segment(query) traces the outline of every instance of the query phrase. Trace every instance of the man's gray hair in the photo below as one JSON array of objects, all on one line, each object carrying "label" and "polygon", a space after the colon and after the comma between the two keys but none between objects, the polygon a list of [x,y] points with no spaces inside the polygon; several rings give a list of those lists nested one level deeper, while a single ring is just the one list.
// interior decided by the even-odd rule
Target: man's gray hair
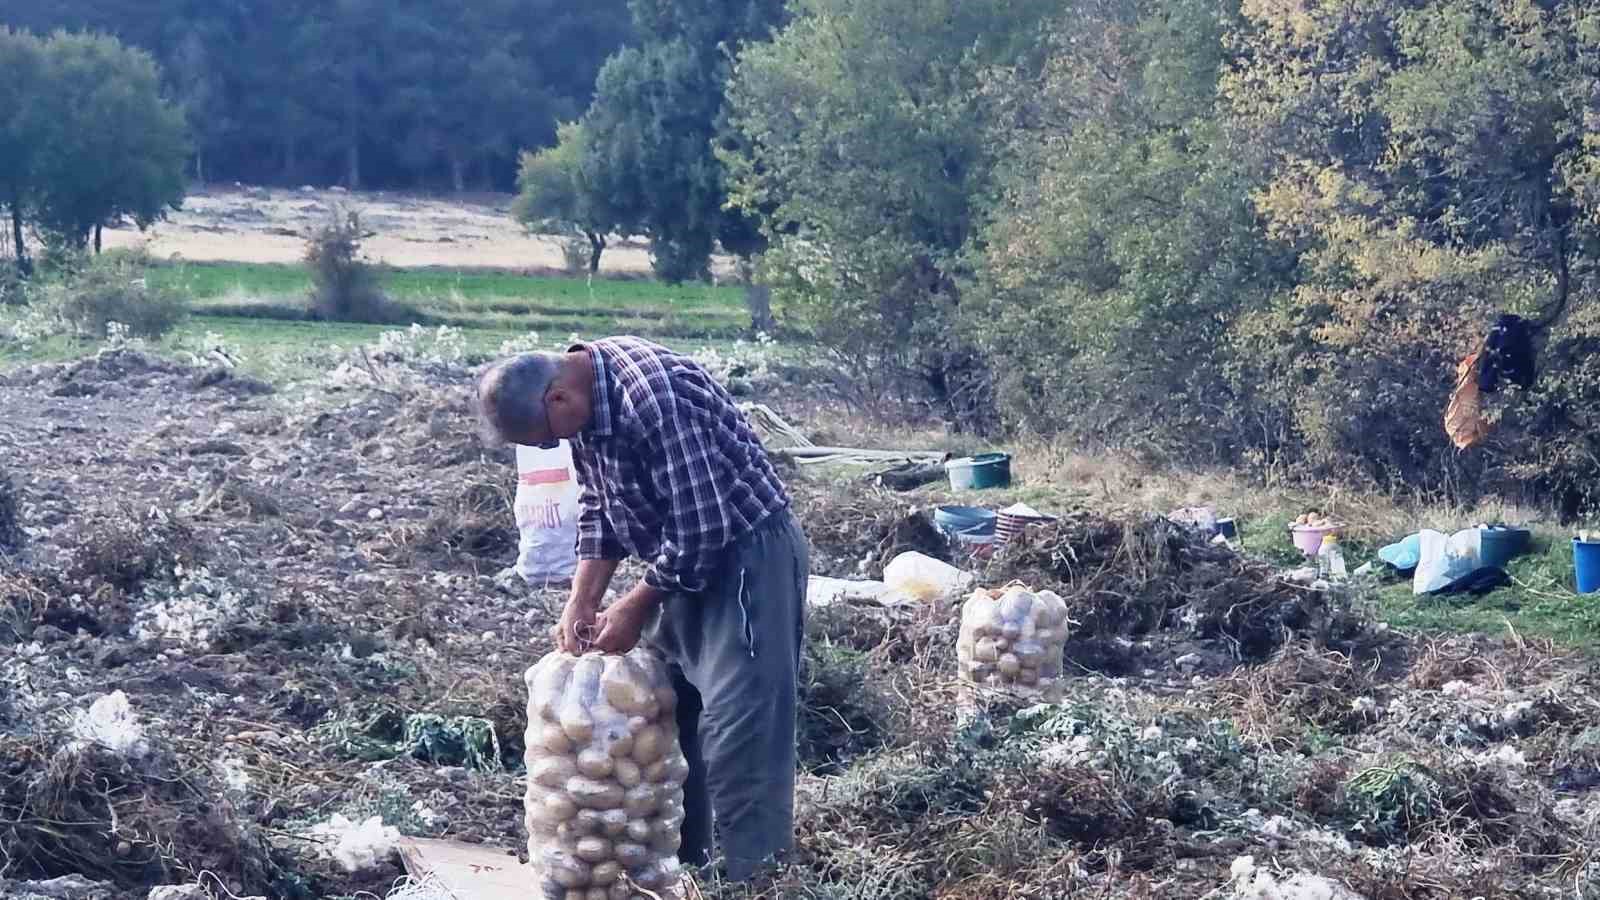
[{"label": "man's gray hair", "polygon": [[559,376],[562,358],[559,354],[539,352],[519,354],[496,361],[485,369],[478,378],[478,410],[484,436],[490,442],[505,443],[507,431],[541,426],[548,422],[544,399],[550,384]]}]

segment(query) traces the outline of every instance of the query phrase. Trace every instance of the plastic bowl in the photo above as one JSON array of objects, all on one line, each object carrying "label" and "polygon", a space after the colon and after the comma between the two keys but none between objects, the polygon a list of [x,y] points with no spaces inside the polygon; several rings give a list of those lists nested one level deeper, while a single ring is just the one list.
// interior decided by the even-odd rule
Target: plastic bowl
[{"label": "plastic bowl", "polygon": [[1308,556],[1315,556],[1319,551],[1324,538],[1328,534],[1336,532],[1342,529],[1343,525],[1314,526],[1296,525],[1291,527],[1295,547]]}]

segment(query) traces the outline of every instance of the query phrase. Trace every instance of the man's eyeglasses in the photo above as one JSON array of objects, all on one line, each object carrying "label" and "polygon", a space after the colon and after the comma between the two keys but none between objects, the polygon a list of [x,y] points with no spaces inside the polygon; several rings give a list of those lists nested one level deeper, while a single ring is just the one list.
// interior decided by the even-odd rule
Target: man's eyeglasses
[{"label": "man's eyeglasses", "polygon": [[555,436],[553,425],[551,421],[548,400],[550,392],[554,385],[554,380],[546,388],[541,399],[541,406],[544,412],[544,433],[550,436],[547,440],[533,444],[535,448],[548,450],[557,448],[560,444],[560,438]]}]

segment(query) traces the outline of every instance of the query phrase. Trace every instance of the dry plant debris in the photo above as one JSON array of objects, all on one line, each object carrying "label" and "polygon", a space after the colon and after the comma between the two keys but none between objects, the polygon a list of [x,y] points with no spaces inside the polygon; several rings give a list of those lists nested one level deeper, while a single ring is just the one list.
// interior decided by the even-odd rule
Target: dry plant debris
[{"label": "dry plant debris", "polygon": [[[0,893],[38,896],[51,878],[81,877],[73,896],[143,899],[157,883],[201,883],[215,896],[334,897],[388,893],[401,873],[392,857],[353,873],[336,864],[324,837],[338,820],[514,848],[523,844],[525,670],[550,649],[547,631],[564,596],[502,577],[515,556],[510,452],[480,445],[471,423],[467,369],[395,363],[278,393],[126,351],[0,375],[0,452],[10,476],[9,510],[20,536],[0,558]],[[1600,897],[1600,672],[1587,660],[1520,637],[1412,639],[1374,625],[1357,596],[1308,590],[1164,520],[1113,508],[1054,510],[1062,519],[977,565],[944,544],[923,507],[937,492],[902,495],[790,476],[819,575],[876,577],[904,549],[976,566],[981,587],[1019,582],[1060,595],[1070,618],[1059,703],[1025,705],[1003,696],[966,708],[956,668],[959,613],[843,604],[810,612],[800,727],[803,767],[796,849],[766,881],[739,887],[701,876],[694,890],[702,897],[986,900],[1047,897],[1183,898],[1264,896],[1265,884],[1330,884],[1364,898]],[[137,756],[84,741],[74,723],[119,690],[144,740]]]}]

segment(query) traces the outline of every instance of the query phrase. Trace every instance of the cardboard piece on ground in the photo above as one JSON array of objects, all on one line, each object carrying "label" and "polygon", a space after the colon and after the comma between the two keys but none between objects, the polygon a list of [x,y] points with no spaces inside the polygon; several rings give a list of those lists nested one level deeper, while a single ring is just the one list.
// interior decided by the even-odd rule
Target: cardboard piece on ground
[{"label": "cardboard piece on ground", "polygon": [[430,876],[456,900],[525,900],[535,893],[532,871],[520,862],[517,856],[501,848],[451,841],[407,837],[401,840],[398,849],[407,872],[420,881]]}]

